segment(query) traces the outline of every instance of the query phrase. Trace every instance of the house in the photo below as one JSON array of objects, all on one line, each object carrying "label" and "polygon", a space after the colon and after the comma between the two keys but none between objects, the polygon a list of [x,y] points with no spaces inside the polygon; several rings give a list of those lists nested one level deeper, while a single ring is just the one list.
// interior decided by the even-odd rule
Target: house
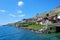
[{"label": "house", "polygon": [[58,14],[57,19],[59,23],[60,21],[60,14]]},{"label": "house", "polygon": [[42,24],[43,18],[37,18],[36,23],[37,24]]}]

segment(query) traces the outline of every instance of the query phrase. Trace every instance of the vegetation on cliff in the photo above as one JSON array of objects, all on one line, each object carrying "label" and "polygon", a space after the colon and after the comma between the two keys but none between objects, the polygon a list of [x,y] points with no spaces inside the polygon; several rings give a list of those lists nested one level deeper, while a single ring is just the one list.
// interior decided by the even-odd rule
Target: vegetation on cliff
[{"label": "vegetation on cliff", "polygon": [[[35,22],[31,21],[26,22],[28,21],[22,22],[23,21],[18,21],[18,22],[10,24],[6,24],[9,26],[13,26],[25,28],[32,29],[37,29],[35,30],[39,29],[38,30],[42,28],[44,26],[42,25],[37,25]],[[43,18],[47,15],[45,14],[50,14],[48,15],[53,16],[57,14],[60,14],[60,6],[57,7],[49,12],[47,12],[40,14],[39,13],[35,16],[31,19],[42,17]]]}]

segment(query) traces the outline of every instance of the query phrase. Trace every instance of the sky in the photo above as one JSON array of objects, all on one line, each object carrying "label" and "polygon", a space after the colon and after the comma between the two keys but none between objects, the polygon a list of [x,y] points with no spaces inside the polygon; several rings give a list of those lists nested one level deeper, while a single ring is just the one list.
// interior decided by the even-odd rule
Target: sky
[{"label": "sky", "polygon": [[60,0],[0,0],[0,25],[3,25],[9,23],[13,23],[19,21],[20,21],[25,18],[28,19],[26,18],[31,18],[35,16],[37,13],[41,14],[45,12],[47,12],[55,8],[60,5]]}]

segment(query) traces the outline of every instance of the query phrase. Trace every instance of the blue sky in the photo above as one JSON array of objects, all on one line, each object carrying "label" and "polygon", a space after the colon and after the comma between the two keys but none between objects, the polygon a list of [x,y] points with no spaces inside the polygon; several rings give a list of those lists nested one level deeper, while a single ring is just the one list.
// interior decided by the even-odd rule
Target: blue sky
[{"label": "blue sky", "polygon": [[9,23],[13,23],[17,21],[21,20],[25,18],[30,18],[34,17],[37,13],[43,13],[47,11],[49,11],[55,8],[60,5],[60,0],[0,0],[0,25],[6,24]]}]

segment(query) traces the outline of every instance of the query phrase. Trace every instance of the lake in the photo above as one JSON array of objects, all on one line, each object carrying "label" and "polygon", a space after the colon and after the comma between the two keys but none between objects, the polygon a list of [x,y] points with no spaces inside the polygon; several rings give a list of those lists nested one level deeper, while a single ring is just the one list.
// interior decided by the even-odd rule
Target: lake
[{"label": "lake", "polygon": [[52,36],[54,35],[51,35],[39,34],[26,30],[18,28],[17,28],[10,26],[0,26],[0,40],[60,40],[60,39],[57,39],[59,38]]}]

